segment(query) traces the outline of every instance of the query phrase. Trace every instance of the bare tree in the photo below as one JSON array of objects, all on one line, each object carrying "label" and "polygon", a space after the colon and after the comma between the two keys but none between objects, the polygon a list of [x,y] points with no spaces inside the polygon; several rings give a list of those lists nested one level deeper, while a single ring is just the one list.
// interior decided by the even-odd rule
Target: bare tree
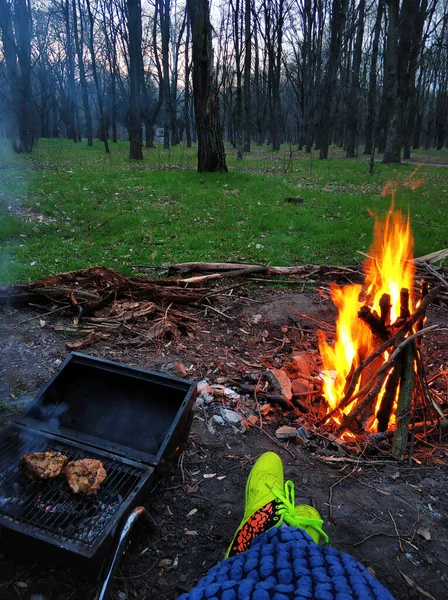
[{"label": "bare tree", "polygon": [[192,33],[193,73],[193,86],[196,124],[198,136],[198,171],[227,172],[224,147],[219,118],[219,103],[214,74],[210,16],[208,0],[187,0],[188,11]]},{"label": "bare tree", "polygon": [[392,69],[396,76],[396,82],[392,99],[391,121],[387,131],[383,162],[388,163],[401,161],[401,149],[403,145],[403,131],[408,103],[415,90],[415,77],[425,17],[428,4],[428,0],[402,0],[401,8],[398,0],[389,0],[389,27],[393,29],[395,39],[393,44]]},{"label": "bare tree", "polygon": [[369,86],[367,104],[366,128],[365,135],[365,147],[364,154],[372,154],[374,147],[374,138],[376,118],[377,80],[377,67],[380,35],[384,9],[384,0],[378,0],[377,10],[373,33],[372,48],[370,66]]},{"label": "bare tree", "polygon": [[359,106],[360,84],[360,72],[362,53],[362,47],[364,28],[365,0],[359,0],[357,19],[357,32],[354,50],[351,77],[350,88],[348,96],[347,109],[346,155],[347,159],[355,156],[355,149],[359,126]]},{"label": "bare tree", "polygon": [[128,39],[129,61],[130,99],[129,124],[130,152],[130,158],[136,160],[143,160],[142,145],[141,110],[140,91],[141,78],[142,48],[141,42],[142,38],[141,5],[139,0],[127,0],[128,16]]},{"label": "bare tree", "polygon": [[28,0],[16,0],[12,3],[5,0],[0,0],[0,29],[7,74],[11,92],[11,99],[12,119],[8,125],[8,136],[12,144],[14,151],[18,153],[31,152],[34,144],[34,115],[31,79],[31,47],[32,27],[31,8]]},{"label": "bare tree", "polygon": [[79,31],[78,30],[78,17],[77,13],[76,0],[72,0],[73,30],[76,53],[78,61],[78,65],[83,105],[86,123],[86,130],[88,143],[88,147],[93,145],[92,132],[92,120],[89,101],[86,76],[85,70],[83,53],[84,37],[84,28],[80,3],[80,0],[78,0],[80,18]]},{"label": "bare tree", "polygon": [[332,97],[335,88],[338,69],[338,64],[341,45],[341,38],[346,16],[348,0],[332,0],[332,7],[331,22],[330,26],[331,32],[329,55],[323,87],[322,94],[322,102],[320,114],[320,159],[328,159],[330,113]]}]

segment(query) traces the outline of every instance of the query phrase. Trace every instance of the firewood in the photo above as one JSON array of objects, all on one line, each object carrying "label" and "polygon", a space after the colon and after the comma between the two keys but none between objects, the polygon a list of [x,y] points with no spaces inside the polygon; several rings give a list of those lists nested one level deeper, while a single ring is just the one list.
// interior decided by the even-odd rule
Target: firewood
[{"label": "firewood", "polygon": [[410,317],[409,300],[409,290],[406,288],[402,288],[400,292],[400,319],[405,320],[409,318]]},{"label": "firewood", "polygon": [[380,304],[381,316],[380,316],[382,324],[386,327],[390,325],[391,302],[390,294],[384,293],[382,296],[379,303]]},{"label": "firewood", "polygon": [[402,355],[401,366],[399,394],[396,413],[397,419],[397,424],[392,446],[392,454],[396,457],[402,457],[405,453],[408,440],[408,428],[411,416],[412,400],[414,392],[414,368],[415,344],[408,344],[404,350]]},{"label": "firewood", "polygon": [[[362,372],[370,364],[379,356],[395,344],[399,344],[412,329],[414,325],[425,313],[428,306],[438,295],[442,286],[437,286],[425,297],[419,307],[400,329],[388,340],[384,342],[381,346],[361,363],[354,373],[348,389],[338,405],[325,416],[324,421],[326,421],[334,415],[338,413],[356,398],[366,392],[362,389],[355,395],[352,395],[357,385]],[[421,331],[428,331],[434,329],[434,325]]]},{"label": "firewood", "polygon": [[380,407],[377,413],[378,425],[378,432],[383,432],[387,430],[395,397],[400,380],[400,370],[396,364],[393,369],[386,384],[385,392],[382,399]]},{"label": "firewood", "polygon": [[[182,280],[178,280],[178,283],[185,282],[190,285],[199,283],[208,280],[221,279],[220,275],[230,271],[233,277],[241,277],[254,272],[262,273],[270,276],[277,275],[281,276],[298,275],[309,277],[317,276],[323,278],[339,280],[342,278],[351,280],[361,281],[362,279],[360,268],[354,267],[345,267],[321,265],[279,266],[268,266],[234,263],[214,263],[193,262],[189,263],[181,263],[167,266],[169,275],[179,274],[183,274],[191,272],[202,273],[211,273],[210,275],[193,277]],[[143,265],[139,265],[138,268],[143,268]],[[256,271],[250,271],[253,267]]]},{"label": "firewood", "polygon": [[212,280],[241,277],[254,273],[268,273],[268,267],[258,266],[253,266],[242,269],[239,269],[234,271],[230,271],[199,276],[196,276],[189,278],[181,280],[185,284],[195,283]]},{"label": "firewood", "polygon": [[375,314],[371,310],[368,306],[362,306],[358,313],[358,317],[368,325],[374,335],[378,336],[382,341],[389,339],[389,333],[382,319]]},{"label": "firewood", "polygon": [[[409,344],[413,343],[415,339],[428,332],[439,328],[439,325],[433,325],[411,335],[398,344],[387,361],[382,366],[378,371],[375,376],[365,387],[349,398],[348,404],[367,393],[367,396],[353,408],[349,414],[345,415],[340,426],[335,430],[335,435],[340,436],[350,425],[361,411],[367,407],[369,403],[373,401],[380,390],[384,382],[388,372],[395,364],[399,355]],[[325,415],[324,420],[326,423],[332,415],[340,411],[342,401],[336,408]],[[371,355],[377,354],[378,350]]]}]

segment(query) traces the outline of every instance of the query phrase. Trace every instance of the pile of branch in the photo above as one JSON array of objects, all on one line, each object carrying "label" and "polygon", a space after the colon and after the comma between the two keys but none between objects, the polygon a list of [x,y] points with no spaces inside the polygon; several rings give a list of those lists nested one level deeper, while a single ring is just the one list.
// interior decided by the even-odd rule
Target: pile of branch
[{"label": "pile of branch", "polygon": [[9,304],[15,306],[35,304],[53,307],[46,314],[67,310],[73,314],[73,324],[66,326],[55,326],[56,330],[81,339],[67,344],[70,349],[79,350],[117,334],[132,338],[127,342],[138,346],[164,337],[177,338],[182,332],[191,332],[197,319],[173,308],[173,305],[195,304],[203,298],[203,291],[200,287],[192,290],[181,287],[174,281],[152,280],[145,277],[126,277],[111,269],[103,267],[95,267],[60,274],[56,276],[26,284],[7,286],[0,286],[0,304]]},{"label": "pile of branch", "polygon": [[[270,266],[235,263],[190,262],[168,265],[164,268],[148,265],[134,265],[133,269],[144,271],[156,268],[165,270],[169,276],[181,276],[193,273],[197,275],[175,280],[178,285],[199,285],[204,282],[230,278],[249,278],[254,276],[293,277],[309,283],[317,282],[362,283],[365,277],[361,264],[348,267],[309,264],[297,266]],[[415,259],[416,275],[415,280],[424,279],[429,285],[437,285],[442,284],[444,288],[437,297],[437,302],[448,305],[448,267],[434,266],[438,262],[443,262],[448,256],[448,249],[423,256]]]},{"label": "pile of branch", "polygon": [[[423,419],[429,418],[432,422],[439,417],[437,410],[437,404],[432,398],[426,381],[420,349],[416,340],[426,333],[438,329],[438,325],[423,327],[426,310],[442,290],[442,286],[437,286],[424,296],[419,306],[411,316],[409,313],[406,294],[402,294],[402,301],[400,321],[393,327],[387,327],[387,306],[382,306],[382,317],[361,309],[359,316],[367,323],[382,342],[372,354],[365,359],[353,373],[347,385],[344,396],[336,407],[322,419],[326,424],[332,416],[337,415],[343,419],[334,433],[338,437],[352,427],[357,419],[362,419],[372,408],[380,392],[387,379],[386,388],[377,417],[379,424],[379,431],[386,432],[393,403],[399,389],[397,408],[397,426],[395,430],[392,451],[395,456],[403,456],[408,442],[408,429],[411,418],[415,419],[417,408],[421,410]],[[380,367],[377,363],[387,350],[389,357]],[[350,412],[343,416],[343,409],[355,402]],[[418,393],[419,407],[415,400]],[[370,368],[376,364],[375,369]]]}]

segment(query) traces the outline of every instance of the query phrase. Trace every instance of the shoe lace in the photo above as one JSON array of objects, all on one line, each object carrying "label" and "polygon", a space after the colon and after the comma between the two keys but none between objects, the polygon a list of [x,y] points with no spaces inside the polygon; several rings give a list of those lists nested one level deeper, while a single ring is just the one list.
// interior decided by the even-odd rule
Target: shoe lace
[{"label": "shoe lace", "polygon": [[289,480],[285,482],[283,489],[279,485],[275,485],[270,488],[273,495],[276,497],[277,501],[276,513],[283,516],[283,519],[286,524],[294,526],[303,529],[308,526],[312,527],[316,531],[324,538],[325,542],[329,540],[328,535],[322,530],[323,521],[322,519],[312,518],[305,518],[297,515],[295,509],[295,496],[294,483]]}]

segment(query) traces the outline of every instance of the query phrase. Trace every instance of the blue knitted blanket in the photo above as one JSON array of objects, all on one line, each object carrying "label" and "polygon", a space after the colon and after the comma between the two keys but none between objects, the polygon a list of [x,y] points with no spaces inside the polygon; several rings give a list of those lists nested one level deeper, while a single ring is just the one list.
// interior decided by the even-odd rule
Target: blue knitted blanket
[{"label": "blue knitted blanket", "polygon": [[330,547],[322,547],[317,544],[302,530],[292,527],[283,526],[279,528],[274,528],[256,538],[248,550],[221,562],[210,569],[205,577],[188,593],[182,595],[178,600],[303,600],[307,599],[328,600],[394,600],[389,591],[373,577],[365,567],[348,554],[342,553]]}]

